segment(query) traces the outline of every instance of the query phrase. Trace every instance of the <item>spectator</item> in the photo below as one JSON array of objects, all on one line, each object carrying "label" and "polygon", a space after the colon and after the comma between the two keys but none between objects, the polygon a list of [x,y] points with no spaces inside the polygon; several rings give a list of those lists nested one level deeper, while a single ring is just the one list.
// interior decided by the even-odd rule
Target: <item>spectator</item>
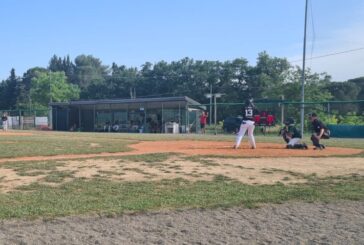
[{"label": "spectator", "polygon": [[110,132],[111,128],[110,121],[106,121],[104,126],[103,129],[104,132]]},{"label": "spectator", "polygon": [[115,132],[118,132],[120,127],[119,125],[119,121],[117,119],[112,126],[112,130]]},{"label": "spectator", "polygon": [[200,121],[201,133],[204,134],[205,134],[205,128],[207,121],[208,116],[208,112],[203,111],[201,116],[200,117]]},{"label": "spectator", "polygon": [[3,131],[7,131],[8,129],[8,119],[7,114],[8,113],[4,112],[1,119],[2,119],[2,121]]}]

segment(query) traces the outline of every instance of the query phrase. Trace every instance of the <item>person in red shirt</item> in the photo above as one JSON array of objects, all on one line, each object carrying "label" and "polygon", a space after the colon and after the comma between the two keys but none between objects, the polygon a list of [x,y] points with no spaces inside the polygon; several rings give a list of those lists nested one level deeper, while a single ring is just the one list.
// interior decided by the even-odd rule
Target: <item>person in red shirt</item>
[{"label": "person in red shirt", "polygon": [[201,133],[204,134],[205,134],[205,127],[207,122],[208,114],[207,112],[203,111],[201,116],[200,117],[200,121]]}]

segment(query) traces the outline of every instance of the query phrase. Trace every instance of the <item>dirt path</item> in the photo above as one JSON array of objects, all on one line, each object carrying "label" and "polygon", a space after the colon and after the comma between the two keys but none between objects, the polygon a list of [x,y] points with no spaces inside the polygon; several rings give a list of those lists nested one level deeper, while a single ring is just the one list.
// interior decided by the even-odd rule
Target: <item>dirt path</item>
[{"label": "dirt path", "polygon": [[167,212],[127,215],[112,218],[98,217],[73,217],[59,218],[49,221],[38,220],[34,221],[22,221],[14,220],[1,222],[0,231],[0,244],[7,244],[283,244],[362,244],[364,240],[364,202],[346,202],[327,204],[290,203],[279,205],[267,205],[258,209],[248,209],[240,207],[226,209],[204,210],[191,210]]},{"label": "dirt path", "polygon": [[19,132],[11,130],[9,131],[0,131],[0,136],[32,136],[33,134],[34,133],[26,132]]},{"label": "dirt path", "polygon": [[200,141],[186,140],[184,141],[143,141],[129,146],[134,150],[127,152],[105,153],[89,154],[71,154],[67,155],[45,156],[20,157],[14,158],[6,158],[0,159],[0,163],[16,161],[36,161],[55,160],[66,159],[89,158],[97,157],[120,156],[145,154],[156,153],[181,153],[189,155],[223,155],[245,157],[291,157],[295,156],[312,157],[334,156],[345,155],[353,155],[361,153],[362,149],[357,149],[333,147],[327,147],[327,149],[321,151],[313,150],[312,148],[308,150],[289,150],[285,149],[283,144],[263,143],[257,143],[257,149],[251,150],[246,144],[237,150],[233,149],[231,142],[209,141]]}]

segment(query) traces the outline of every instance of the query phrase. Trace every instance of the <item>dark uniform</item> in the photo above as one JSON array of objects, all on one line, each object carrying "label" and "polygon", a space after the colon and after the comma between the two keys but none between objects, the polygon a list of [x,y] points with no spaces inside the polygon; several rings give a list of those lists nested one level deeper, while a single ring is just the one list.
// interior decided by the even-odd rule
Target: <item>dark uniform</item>
[{"label": "dark uniform", "polygon": [[256,109],[255,110],[255,106],[251,101],[249,104],[247,101],[243,109],[243,120],[245,121],[249,120],[254,121],[254,113]]},{"label": "dark uniform", "polygon": [[[311,139],[312,142],[314,146],[318,149],[325,149],[325,147],[324,145],[319,143],[319,140],[322,139],[329,139],[330,137],[330,133],[325,124],[324,124],[319,120],[315,117],[318,117],[314,113],[310,116],[314,118],[311,122],[312,123],[312,127],[314,134],[312,134]],[[321,137],[319,137],[321,138],[315,137],[320,135],[322,130],[324,130],[324,131]]]},{"label": "dark uniform", "polygon": [[299,132],[295,126],[289,125],[287,129],[287,131],[291,136],[293,138],[302,138],[302,136],[300,132]]},{"label": "dark uniform", "polygon": [[286,148],[289,149],[308,149],[307,145],[305,143],[301,143],[302,134],[301,136],[301,134],[294,125],[294,121],[293,118],[289,118],[284,122],[285,126],[283,129],[281,129],[280,133],[287,144]]}]

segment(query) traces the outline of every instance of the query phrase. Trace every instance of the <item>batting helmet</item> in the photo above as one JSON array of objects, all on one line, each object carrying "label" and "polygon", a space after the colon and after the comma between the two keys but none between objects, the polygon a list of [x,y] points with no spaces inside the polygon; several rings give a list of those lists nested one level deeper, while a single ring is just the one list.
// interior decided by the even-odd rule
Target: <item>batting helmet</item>
[{"label": "batting helmet", "polygon": [[250,106],[254,105],[253,102],[253,98],[249,98],[245,100],[245,104],[246,106]]}]

